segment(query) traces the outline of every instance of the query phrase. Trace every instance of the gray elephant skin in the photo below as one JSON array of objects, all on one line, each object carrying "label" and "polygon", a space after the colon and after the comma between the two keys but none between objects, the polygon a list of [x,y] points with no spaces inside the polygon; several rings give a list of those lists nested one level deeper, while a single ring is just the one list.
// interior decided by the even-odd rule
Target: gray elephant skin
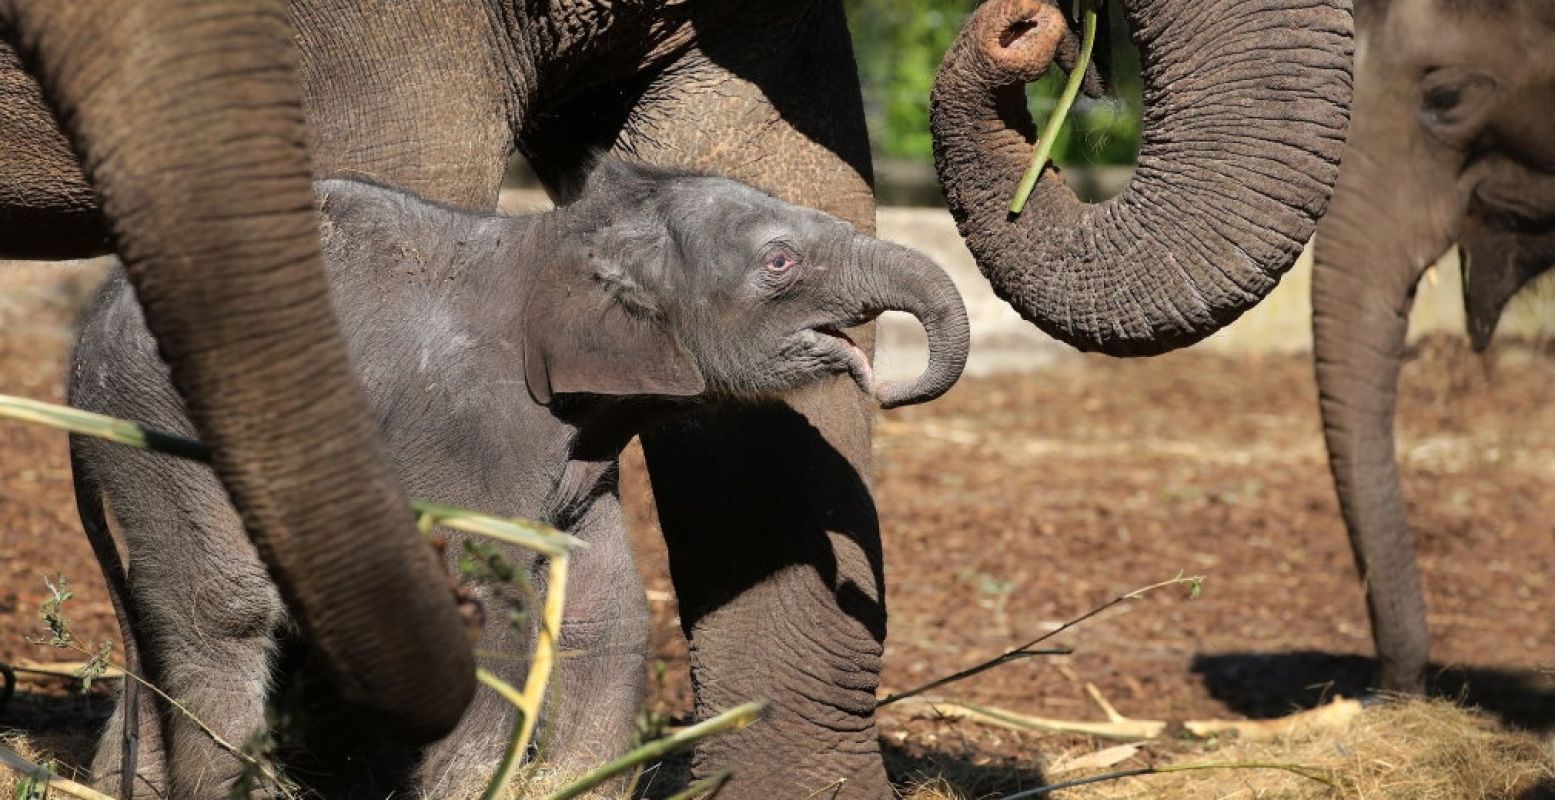
[{"label": "gray elephant skin", "polygon": [[[318,247],[302,96],[291,29],[281,0],[85,0],[57,3],[0,0],[0,45],[0,253],[38,259],[112,250],[119,252],[190,416],[256,546],[330,671],[338,696],[412,742],[428,741],[450,731],[475,689],[472,652],[436,555],[419,534],[382,448],[334,321]],[[106,565],[118,555],[98,550]]]},{"label": "gray elephant skin", "polygon": [[[588,543],[573,554],[557,676],[542,757],[559,770],[581,772],[625,751],[641,699],[649,622],[643,588],[626,540],[616,489],[615,461],[630,437],[696,407],[769,402],[828,375],[845,375],[887,406],[928,400],[949,388],[965,363],[969,338],[965,308],[950,280],[929,258],[866,235],[823,212],[787,204],[733,181],[610,164],[595,171],[581,200],[548,214],[516,217],[456,210],[369,183],[337,179],[319,183],[324,253],[343,332],[400,477],[416,497],[495,513],[546,520]],[[247,741],[266,725],[267,700],[292,693],[285,608],[210,470],[196,464],[77,437],[71,451],[83,521],[90,535],[113,547],[103,508],[111,508],[128,552],[130,619],[148,677],[229,741]],[[72,404],[186,434],[191,429],[126,284],[115,278],[87,314],[72,368]],[[378,796],[411,789],[420,796],[448,796],[491,774],[503,750],[514,712],[495,692],[482,689],[454,732],[419,759],[369,747],[350,772],[323,777],[325,796]],[[139,796],[224,797],[242,765],[182,715],[162,707],[160,724],[141,729]],[[842,332],[892,308],[922,320],[930,341],[930,364],[917,380],[876,386],[866,354]],[[531,645],[492,598],[479,651],[487,669],[521,686]],[[93,770],[116,773],[122,715],[115,715]],[[322,726],[309,750],[367,738]],[[534,557],[508,553],[526,566]]]},{"label": "gray elephant skin", "polygon": [[1480,350],[1488,344],[1505,303],[1526,283],[1555,264],[1555,139],[1548,126],[1555,113],[1555,7],[1543,0],[1373,0],[1357,3],[1358,46],[1353,128],[1330,213],[1321,222],[1316,240],[1312,293],[1315,362],[1325,437],[1339,500],[1366,595],[1383,689],[1416,692],[1426,689],[1429,633],[1414,538],[1407,524],[1395,454],[1394,415],[1398,379],[1415,288],[1425,269],[1456,241],[1461,247],[1467,322],[1472,343]]},{"label": "gray elephant skin", "polygon": [[[857,75],[841,0],[517,3],[506,0],[419,0],[390,4],[343,0],[296,0],[288,6],[299,52],[303,107],[317,174],[362,176],[463,208],[494,209],[506,157],[516,147],[560,201],[575,197],[597,152],[624,153],[648,163],[728,176],[873,230],[872,170]],[[1003,26],[973,25],[942,73],[934,99],[942,176],[971,248],[1000,291],[1035,323],[1086,349],[1136,356],[1184,345],[1223,325],[1271,290],[1326,205],[1343,139],[1349,98],[1350,18],[1348,0],[1126,0],[1123,5],[1144,59],[1147,108],[1140,169],[1130,191],[1113,203],[1082,207],[1049,172],[1027,213],[1012,221],[1004,210],[1034,135],[1013,102],[1033,69],[989,69],[1022,54],[1038,72],[1054,59],[1053,36],[1074,42],[1053,3],[1023,3]],[[794,391],[780,404],[711,407],[645,432],[643,442],[683,626],[689,639],[697,716],[704,717],[756,696],[774,701],[764,723],[698,743],[692,771],[700,777],[733,770],[722,797],[765,797],[776,784],[841,798],[890,796],[873,716],[886,628],[880,530],[870,490],[872,405],[843,375]],[[0,212],[34,220],[0,238],[0,248],[76,256],[104,249],[95,203],[47,116],[16,113],[0,129]],[[272,548],[260,549],[276,576],[351,592],[339,551],[322,579]],[[311,641],[325,653],[354,652],[340,628],[309,624]],[[413,639],[448,635],[409,615],[393,635]],[[198,301],[187,302],[190,342],[200,323],[221,327]],[[280,384],[305,361],[253,373],[247,379]],[[5,100],[24,112],[37,92],[19,91]],[[978,12],[986,20],[1011,8],[998,1]],[[344,553],[361,544],[316,535]],[[867,353],[872,329],[850,333]],[[289,605],[321,596],[286,590]],[[366,452],[330,443],[325,454]],[[389,676],[415,687],[414,671]]]}]

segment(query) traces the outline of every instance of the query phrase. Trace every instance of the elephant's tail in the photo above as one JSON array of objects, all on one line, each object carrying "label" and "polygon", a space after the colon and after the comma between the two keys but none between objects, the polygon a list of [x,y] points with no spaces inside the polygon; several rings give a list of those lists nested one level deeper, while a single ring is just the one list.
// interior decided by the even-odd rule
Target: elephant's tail
[{"label": "elephant's tail", "polygon": [[120,798],[132,798],[137,765],[141,717],[140,705],[141,685],[129,675],[142,675],[134,609],[128,590],[128,573],[107,520],[105,496],[87,459],[82,458],[82,443],[77,435],[71,435],[70,457],[78,514],[87,538],[102,571],[121,634],[125,676],[122,687],[121,768]]}]

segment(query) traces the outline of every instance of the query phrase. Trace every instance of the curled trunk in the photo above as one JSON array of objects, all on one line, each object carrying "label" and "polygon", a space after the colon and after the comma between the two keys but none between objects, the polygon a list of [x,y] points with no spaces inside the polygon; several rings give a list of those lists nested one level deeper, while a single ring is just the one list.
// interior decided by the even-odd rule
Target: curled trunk
[{"label": "curled trunk", "polygon": [[1052,170],[1042,178],[1023,214],[1011,218],[1008,204],[1030,159],[1035,131],[1025,104],[1024,85],[1045,73],[1065,35],[1061,11],[1038,0],[994,0],[979,8],[948,53],[936,79],[931,105],[937,169],[962,235],[997,293],[1044,331],[1079,348],[1117,355],[1149,355],[1191,344],[1218,330],[1263,298],[1297,257],[1328,203],[1346,132],[1350,94],[1351,19],[1347,0],[1124,1],[1143,64],[1145,128],[1135,177],[1121,196],[1100,204],[1083,204]]},{"label": "curled trunk", "polygon": [[969,353],[970,333],[967,311],[958,290],[947,274],[927,256],[902,246],[875,240],[864,271],[862,299],[872,313],[887,310],[905,311],[917,318],[924,327],[928,339],[929,359],[926,368],[918,377],[909,381],[881,383],[874,393],[883,408],[890,408],[932,400],[946,392],[962,374]]},{"label": "curled trunk", "polygon": [[78,0],[62,3],[0,0],[0,28],[12,33],[24,61],[38,77],[100,196],[111,234],[177,386],[256,547],[346,700],[395,724],[406,738],[422,742],[451,730],[473,693],[473,657],[440,564],[414,525],[337,332],[321,262],[291,30],[282,0],[140,0],[134,3]]}]

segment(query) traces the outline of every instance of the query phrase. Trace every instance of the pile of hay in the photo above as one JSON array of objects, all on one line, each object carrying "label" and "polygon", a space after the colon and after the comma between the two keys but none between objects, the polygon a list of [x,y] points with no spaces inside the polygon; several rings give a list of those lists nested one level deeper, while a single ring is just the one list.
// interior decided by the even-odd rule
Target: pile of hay
[{"label": "pile of hay", "polygon": [[[1099,771],[1116,771],[1151,765],[1239,762],[1270,762],[1298,765],[1327,778],[1332,785],[1275,769],[1213,769],[1147,775],[1068,789],[1048,795],[1056,800],[1131,800],[1147,798],[1294,800],[1555,800],[1555,747],[1546,737],[1503,728],[1483,715],[1440,700],[1395,700],[1369,707],[1338,729],[1298,731],[1289,737],[1261,742],[1224,740],[1164,747],[1171,752],[1152,758],[1148,748],[1139,756]],[[965,800],[964,795],[943,781],[932,781],[908,793],[909,800]],[[1054,777],[1054,782],[1076,778],[1075,773]]]}]

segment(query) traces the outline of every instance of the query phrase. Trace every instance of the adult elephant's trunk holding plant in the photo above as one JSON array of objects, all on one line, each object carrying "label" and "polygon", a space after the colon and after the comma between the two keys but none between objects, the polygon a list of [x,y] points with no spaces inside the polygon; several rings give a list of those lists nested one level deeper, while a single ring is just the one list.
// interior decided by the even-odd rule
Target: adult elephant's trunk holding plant
[{"label": "adult elephant's trunk holding plant", "polygon": [[1143,64],[1144,132],[1135,177],[1121,196],[1101,204],[1085,205],[1051,172],[1039,183],[1023,213],[1011,218],[1009,204],[1032,153],[1035,132],[1027,108],[1024,85],[1044,74],[1070,33],[1060,8],[1038,0],[993,0],[978,9],[945,58],[933,90],[931,117],[939,175],[962,235],[997,293],[1044,331],[1079,348],[1117,355],[1150,355],[1191,344],[1223,327],[1268,294],[1298,255],[1328,203],[1346,132],[1350,94],[1351,23],[1348,0],[1189,0],[1124,2]]},{"label": "adult elephant's trunk holding plant", "polygon": [[376,431],[338,335],[322,269],[291,27],[282,0],[172,0],[36,2],[0,0],[0,25],[42,84],[101,198],[110,233],[187,408],[260,553],[346,700],[395,724],[409,739],[426,740],[452,729],[473,692],[473,659],[441,565],[421,537],[377,441]]}]

